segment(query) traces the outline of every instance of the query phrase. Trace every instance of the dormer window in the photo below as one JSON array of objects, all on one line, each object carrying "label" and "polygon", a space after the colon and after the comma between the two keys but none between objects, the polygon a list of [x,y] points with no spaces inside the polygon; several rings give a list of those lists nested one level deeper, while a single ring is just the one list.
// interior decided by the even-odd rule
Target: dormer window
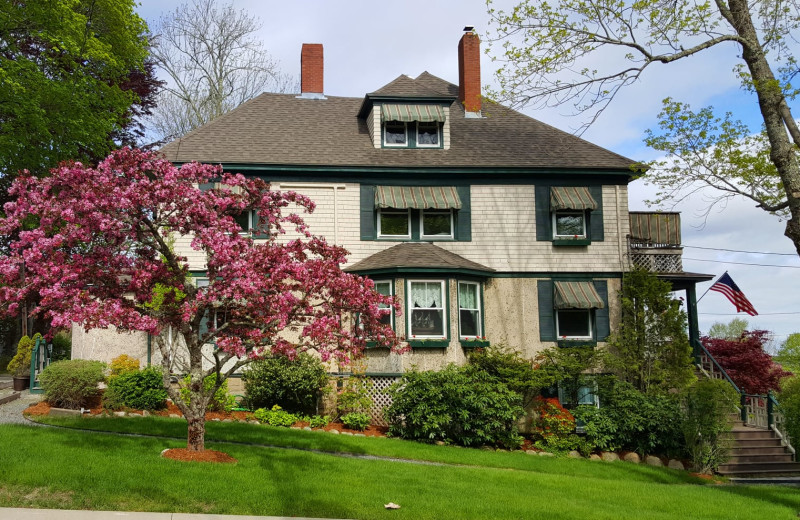
[{"label": "dormer window", "polygon": [[446,118],[444,109],[441,105],[393,104],[382,104],[381,109],[381,129],[383,146],[389,148],[442,148],[443,125]]},{"label": "dormer window", "polygon": [[387,146],[406,147],[408,143],[407,128],[407,123],[396,121],[387,121],[384,125],[384,145]]},{"label": "dormer window", "polygon": [[418,122],[417,126],[416,143],[418,147],[439,147],[441,142],[440,135],[440,125],[435,122]]}]

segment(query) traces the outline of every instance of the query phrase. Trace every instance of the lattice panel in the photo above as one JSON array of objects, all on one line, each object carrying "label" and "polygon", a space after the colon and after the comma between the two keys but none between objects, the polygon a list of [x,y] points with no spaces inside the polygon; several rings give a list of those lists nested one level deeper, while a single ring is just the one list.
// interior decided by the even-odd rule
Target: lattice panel
[{"label": "lattice panel", "polygon": [[369,386],[369,396],[372,398],[373,404],[370,412],[373,424],[384,426],[388,425],[384,417],[384,409],[392,404],[392,400],[387,391],[389,387],[400,379],[399,377],[389,376],[369,376],[367,377],[371,382]]},{"label": "lattice panel", "polygon": [[635,266],[643,268],[656,273],[675,273],[682,272],[682,266],[681,255],[671,254],[641,254],[631,253],[631,261]]}]

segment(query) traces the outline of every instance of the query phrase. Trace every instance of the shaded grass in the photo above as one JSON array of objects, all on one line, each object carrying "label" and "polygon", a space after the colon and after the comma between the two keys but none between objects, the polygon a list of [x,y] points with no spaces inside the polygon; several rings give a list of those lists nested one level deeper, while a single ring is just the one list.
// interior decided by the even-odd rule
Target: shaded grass
[{"label": "shaded grass", "polygon": [[[520,468],[436,466],[346,458],[301,451],[208,442],[209,448],[223,450],[239,460],[235,465],[178,462],[159,457],[161,449],[183,447],[183,440],[117,436],[108,434],[2,425],[0,434],[0,507],[61,507],[83,509],[298,516],[373,519],[389,517],[415,519],[484,518],[679,519],[796,518],[800,507],[800,493],[791,488],[719,486],[686,483],[673,472],[621,463],[603,464],[580,460],[563,460],[509,453],[486,453],[481,451],[425,446],[433,451],[456,452],[477,461],[518,459]],[[387,452],[389,444],[412,444],[394,440],[353,438],[288,430],[285,442],[308,442],[308,436],[330,437],[341,446],[360,447],[367,452],[374,445]],[[382,506],[391,501],[403,506],[399,511],[387,511]],[[137,428],[146,428],[150,420],[128,419],[137,423]],[[220,426],[246,426],[213,423],[209,436]],[[653,479],[645,469],[663,475]]]},{"label": "shaded grass", "polygon": [[[536,457],[520,452],[493,452],[449,446],[439,446],[387,438],[371,438],[337,435],[316,431],[307,431],[240,423],[207,422],[206,441],[245,443],[344,454],[365,455],[451,464],[511,469],[606,479],[624,479],[648,482],[675,483],[701,483],[700,479],[693,478],[686,472],[642,465],[620,464],[586,464],[582,461],[572,459]],[[134,418],[101,417],[97,418],[60,418],[46,416],[38,418],[40,422],[65,427],[186,439],[187,427],[185,420],[156,417]]]}]

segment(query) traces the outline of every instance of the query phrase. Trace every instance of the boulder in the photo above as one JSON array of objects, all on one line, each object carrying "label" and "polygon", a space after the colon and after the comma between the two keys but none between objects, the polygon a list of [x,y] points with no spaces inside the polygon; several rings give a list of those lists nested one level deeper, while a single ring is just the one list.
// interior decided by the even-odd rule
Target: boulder
[{"label": "boulder", "polygon": [[662,467],[663,463],[659,457],[648,455],[645,459],[646,464],[651,466]]},{"label": "boulder", "polygon": [[668,467],[671,469],[682,470],[686,469],[685,468],[682,462],[678,460],[674,459],[670,459],[668,463]]},{"label": "boulder", "polygon": [[607,462],[611,462],[620,461],[619,457],[616,453],[612,452],[601,452],[601,456],[602,460]]},{"label": "boulder", "polygon": [[596,454],[591,454],[589,458],[589,460],[594,461],[599,461],[603,460],[600,455]]},{"label": "boulder", "polygon": [[570,458],[574,458],[577,459],[582,458],[582,456],[578,451],[574,450],[573,450],[569,452],[567,456]]},{"label": "boulder", "polygon": [[550,452],[542,451],[540,453],[539,451],[539,456],[552,457],[554,456],[554,454]]},{"label": "boulder", "polygon": [[641,460],[638,454],[634,452],[630,452],[624,455],[623,459],[624,461],[633,463],[638,464],[642,461]]}]

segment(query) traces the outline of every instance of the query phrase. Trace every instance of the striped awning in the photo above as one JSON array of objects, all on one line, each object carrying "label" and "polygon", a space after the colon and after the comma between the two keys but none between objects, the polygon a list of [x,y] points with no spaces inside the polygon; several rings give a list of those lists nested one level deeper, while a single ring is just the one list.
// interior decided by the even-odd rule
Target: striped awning
[{"label": "striped awning", "polygon": [[575,210],[595,210],[599,206],[590,193],[587,187],[551,187],[550,194],[550,199],[551,211],[568,209]]},{"label": "striped awning", "polygon": [[455,187],[449,186],[423,187],[376,186],[375,195],[375,208],[394,208],[403,209],[407,208],[424,209],[460,209],[462,204]]},{"label": "striped awning", "polygon": [[629,212],[630,222],[630,235],[633,240],[651,244],[679,246],[681,243],[681,234],[680,213],[644,212]]},{"label": "striped awning", "polygon": [[555,293],[555,300],[554,304],[556,309],[581,309],[604,308],[605,304],[595,289],[593,283],[589,282],[573,282],[557,281],[554,283]]},{"label": "striped awning", "polygon": [[445,111],[442,106],[436,105],[395,104],[383,104],[381,107],[381,113],[382,121],[399,121],[408,122],[412,121],[429,122],[444,122],[446,118]]}]

